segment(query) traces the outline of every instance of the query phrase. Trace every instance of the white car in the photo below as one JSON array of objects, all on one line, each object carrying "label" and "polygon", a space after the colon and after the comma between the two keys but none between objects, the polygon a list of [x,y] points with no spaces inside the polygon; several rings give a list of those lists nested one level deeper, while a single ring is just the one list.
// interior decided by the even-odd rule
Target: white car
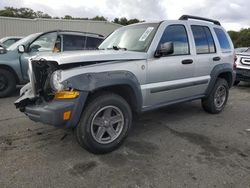
[{"label": "white car", "polygon": [[248,48],[245,52],[236,54],[236,67],[237,65],[236,74],[236,79],[234,85],[237,85],[242,81],[250,82],[250,48]]}]

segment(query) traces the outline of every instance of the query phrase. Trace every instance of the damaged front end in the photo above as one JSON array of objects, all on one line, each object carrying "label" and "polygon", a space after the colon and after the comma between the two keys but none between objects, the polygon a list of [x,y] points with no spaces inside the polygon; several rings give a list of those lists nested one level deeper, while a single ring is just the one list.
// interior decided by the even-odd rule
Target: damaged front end
[{"label": "damaged front end", "polygon": [[48,101],[52,100],[54,96],[54,92],[50,84],[51,74],[59,68],[58,64],[55,62],[49,62],[43,59],[41,59],[37,61],[32,61],[31,58],[28,62],[29,70],[28,68],[28,73],[30,81],[30,82],[23,87],[20,91],[20,96],[21,96],[15,103],[16,107],[23,111],[23,108],[29,104],[30,104],[41,101],[42,100]]},{"label": "damaged front end", "polygon": [[61,68],[56,62],[52,61],[46,61],[44,58],[39,60],[29,60],[29,75],[30,83],[26,84],[20,91],[20,97],[15,103],[16,108],[19,108],[21,112],[24,112],[31,120],[48,124],[56,126],[70,127],[74,126],[78,123],[83,107],[84,102],[87,96],[87,93],[74,90],[73,88],[66,88],[61,82]]}]

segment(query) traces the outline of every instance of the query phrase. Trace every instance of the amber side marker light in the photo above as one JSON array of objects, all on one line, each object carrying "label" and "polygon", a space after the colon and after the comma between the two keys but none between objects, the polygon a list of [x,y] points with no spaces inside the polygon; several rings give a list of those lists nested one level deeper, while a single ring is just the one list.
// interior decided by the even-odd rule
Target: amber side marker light
[{"label": "amber side marker light", "polygon": [[77,91],[60,91],[59,93],[58,91],[55,95],[54,99],[72,99],[76,98],[81,94]]},{"label": "amber side marker light", "polygon": [[67,111],[63,113],[63,120],[69,120],[71,116],[71,111]]}]

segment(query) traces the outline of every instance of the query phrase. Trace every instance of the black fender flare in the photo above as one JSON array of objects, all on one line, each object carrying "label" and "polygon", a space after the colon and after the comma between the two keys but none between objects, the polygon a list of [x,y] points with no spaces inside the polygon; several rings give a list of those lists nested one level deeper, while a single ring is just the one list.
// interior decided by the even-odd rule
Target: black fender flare
[{"label": "black fender flare", "polygon": [[91,73],[87,73],[71,77],[61,83],[67,87],[76,89],[76,90],[88,92],[93,92],[100,89],[113,86],[126,85],[130,87],[134,93],[135,97],[136,107],[135,111],[140,112],[142,107],[142,96],[140,84],[135,75],[132,73],[128,71],[106,71],[108,72]]},{"label": "black fender flare", "polygon": [[210,77],[211,75],[211,79],[210,81],[207,89],[205,93],[207,97],[209,95],[212,90],[215,83],[220,74],[225,73],[231,73],[232,75],[232,84],[228,86],[231,87],[234,82],[235,76],[235,71],[234,73],[233,68],[231,64],[229,63],[222,63],[224,64],[219,64],[214,67],[211,72]]}]

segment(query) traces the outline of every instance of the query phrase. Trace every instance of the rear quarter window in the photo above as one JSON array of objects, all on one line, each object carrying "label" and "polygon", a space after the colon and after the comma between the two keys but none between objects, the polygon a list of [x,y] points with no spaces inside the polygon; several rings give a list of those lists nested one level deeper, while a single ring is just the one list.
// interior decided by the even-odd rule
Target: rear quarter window
[{"label": "rear quarter window", "polygon": [[220,47],[223,53],[224,52],[229,52],[233,49],[232,48],[230,44],[229,40],[225,32],[223,32],[225,31],[219,28],[214,28],[214,30],[215,32],[220,45]]}]

